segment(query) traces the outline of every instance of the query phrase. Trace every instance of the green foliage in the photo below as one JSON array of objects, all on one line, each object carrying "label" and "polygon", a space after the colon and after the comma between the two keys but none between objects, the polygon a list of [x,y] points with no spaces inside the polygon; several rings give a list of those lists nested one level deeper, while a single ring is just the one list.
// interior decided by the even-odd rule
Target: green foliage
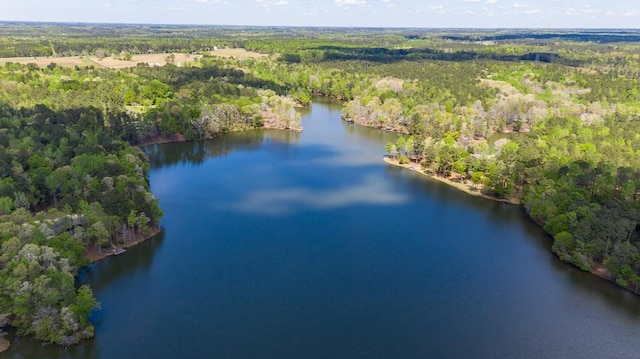
[{"label": "green foliage", "polygon": [[387,145],[386,143],[385,148],[387,152],[390,157],[395,157],[398,151],[397,150],[396,144],[392,142],[387,142]]},{"label": "green foliage", "polygon": [[[460,181],[468,181],[486,194],[500,198],[521,199],[530,216],[554,237],[553,251],[561,258],[587,271],[602,263],[621,285],[630,287],[636,284],[640,269],[634,253],[640,248],[640,159],[640,121],[638,66],[631,60],[639,47],[636,43],[614,54],[613,47],[561,42],[545,42],[534,45],[505,43],[489,46],[466,43],[419,40],[435,47],[448,46],[448,54],[434,49],[418,48],[396,49],[345,41],[326,44],[298,41],[280,45],[283,53],[300,55],[300,64],[258,67],[258,73],[275,81],[304,86],[316,93],[350,100],[345,104],[343,116],[360,124],[413,135],[411,144],[405,136],[385,146],[387,153],[405,162],[417,158],[429,171],[444,176],[459,175]],[[312,57],[306,55],[310,51],[321,51]],[[531,62],[509,62],[515,58]],[[570,66],[582,65],[577,71]],[[589,47],[589,54],[580,51]]]},{"label": "green foliage", "polygon": [[[619,285],[638,291],[640,272],[640,91],[637,40],[630,35],[542,31],[527,37],[520,32],[467,34],[445,31],[390,29],[313,29],[274,30],[194,27],[186,28],[115,25],[5,25],[0,40],[0,56],[121,55],[126,61],[148,52],[199,52],[205,54],[192,66],[137,66],[116,71],[101,68],[7,63],[0,71],[0,314],[11,315],[18,330],[47,342],[68,345],[94,334],[87,317],[97,305],[89,287],[74,288],[73,277],[87,262],[86,249],[112,246],[149,233],[163,215],[148,186],[149,161],[142,151],[130,145],[168,140],[213,138],[220,133],[266,126],[290,129],[300,128],[297,104],[308,105],[315,94],[345,100],[343,116],[357,123],[404,134],[384,148],[401,162],[418,161],[433,173],[468,182],[486,194],[501,198],[521,199],[529,215],[554,237],[553,252],[586,271],[603,264]],[[278,55],[278,59],[226,60],[206,56],[212,46],[238,46]],[[480,40],[494,41],[496,45],[481,44]]]},{"label": "green foliage", "polygon": [[0,298],[2,305],[2,314],[14,317],[12,325],[16,327],[20,333],[32,335],[38,339],[46,342],[63,345],[75,344],[82,339],[93,336],[93,327],[87,320],[90,313],[98,306],[89,288],[84,286],[76,291],[74,284],[73,270],[69,265],[66,258],[62,258],[50,247],[31,243],[27,243],[8,261],[3,264],[0,276],[1,285]]}]

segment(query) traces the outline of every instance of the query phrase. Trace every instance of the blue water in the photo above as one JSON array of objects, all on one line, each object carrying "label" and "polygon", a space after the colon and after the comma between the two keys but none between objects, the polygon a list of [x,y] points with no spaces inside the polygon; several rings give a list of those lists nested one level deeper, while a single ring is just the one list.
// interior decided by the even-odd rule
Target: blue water
[{"label": "blue water", "polygon": [[550,252],[550,239],[527,218],[522,208],[473,197],[417,174],[383,163],[384,143],[395,136],[341,122],[339,105],[319,101],[304,115],[303,134],[265,131],[232,134],[210,141],[156,145],[147,148],[152,163],[151,186],[165,213],[162,234],[125,254],[91,266],[81,279],[92,286],[103,309],[93,314],[97,337],[67,350],[41,346],[32,340],[15,338],[7,357],[28,358],[549,358],[637,358],[640,354],[640,298],[620,290],[609,283],[559,262]]}]

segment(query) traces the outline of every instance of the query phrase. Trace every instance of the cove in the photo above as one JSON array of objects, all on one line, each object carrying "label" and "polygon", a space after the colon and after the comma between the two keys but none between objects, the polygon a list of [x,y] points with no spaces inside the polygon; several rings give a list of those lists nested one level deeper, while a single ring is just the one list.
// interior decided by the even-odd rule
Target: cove
[{"label": "cove", "polygon": [[91,285],[103,308],[91,317],[97,329],[95,338],[72,348],[43,347],[32,339],[11,337],[12,347],[0,358],[499,358],[635,358],[640,340],[640,300],[610,283],[562,263],[550,252],[551,241],[518,207],[469,196],[436,181],[383,162],[384,144],[396,136],[340,121],[340,104],[317,100],[303,115],[304,132],[256,131],[229,134],[214,140],[146,146],[152,164],[151,187],[165,213],[162,234],[120,255],[90,266],[78,280]]}]

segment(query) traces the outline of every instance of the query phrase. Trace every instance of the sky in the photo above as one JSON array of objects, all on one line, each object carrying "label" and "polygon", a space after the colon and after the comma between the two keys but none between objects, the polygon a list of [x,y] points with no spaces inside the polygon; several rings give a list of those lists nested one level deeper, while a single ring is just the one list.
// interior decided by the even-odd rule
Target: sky
[{"label": "sky", "polygon": [[225,25],[386,27],[457,28],[640,28],[640,0],[449,0],[225,0],[0,0],[0,21],[102,22],[111,23],[180,24]]}]

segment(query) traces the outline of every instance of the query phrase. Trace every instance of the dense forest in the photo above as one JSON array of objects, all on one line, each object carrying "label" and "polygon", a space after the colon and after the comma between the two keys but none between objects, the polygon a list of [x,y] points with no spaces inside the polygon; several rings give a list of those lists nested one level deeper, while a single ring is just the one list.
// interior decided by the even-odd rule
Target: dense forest
[{"label": "dense forest", "polygon": [[[560,258],[584,270],[598,273],[637,293],[640,280],[640,49],[636,32],[487,31],[351,29],[257,28],[3,23],[0,44],[0,57],[50,56],[51,64],[42,68],[24,59],[7,62],[0,70],[0,326],[5,323],[46,342],[69,345],[94,334],[88,316],[98,305],[88,286],[75,287],[74,276],[97,255],[113,252],[155,232],[162,214],[148,183],[149,160],[136,145],[156,142],[213,138],[219,133],[264,127],[301,130],[297,106],[309,104],[314,95],[328,96],[344,101],[343,117],[351,122],[406,134],[386,147],[390,156],[401,163],[413,162],[432,174],[470,185],[474,190],[493,197],[522,203],[528,214],[554,238],[553,250]],[[150,66],[145,63],[119,70],[92,66],[61,66],[55,61],[62,56],[119,56],[124,53],[182,52],[199,56],[185,65]],[[213,47],[240,47],[270,55],[242,60],[216,57]]]},{"label": "dense forest", "polygon": [[298,130],[300,116],[295,110],[297,103],[293,98],[279,95],[288,92],[283,87],[255,77],[218,60],[205,58],[198,62],[198,67],[181,68],[171,65],[160,67],[139,66],[123,71],[104,69],[51,66],[43,67],[10,63],[0,69],[0,180],[0,324],[9,323],[23,334],[30,334],[46,342],[68,345],[93,335],[93,328],[87,317],[97,305],[89,287],[74,288],[74,276],[92,260],[117,251],[153,233],[162,215],[148,184],[149,161],[145,154],[133,144],[211,138],[223,132],[264,127]]}]

